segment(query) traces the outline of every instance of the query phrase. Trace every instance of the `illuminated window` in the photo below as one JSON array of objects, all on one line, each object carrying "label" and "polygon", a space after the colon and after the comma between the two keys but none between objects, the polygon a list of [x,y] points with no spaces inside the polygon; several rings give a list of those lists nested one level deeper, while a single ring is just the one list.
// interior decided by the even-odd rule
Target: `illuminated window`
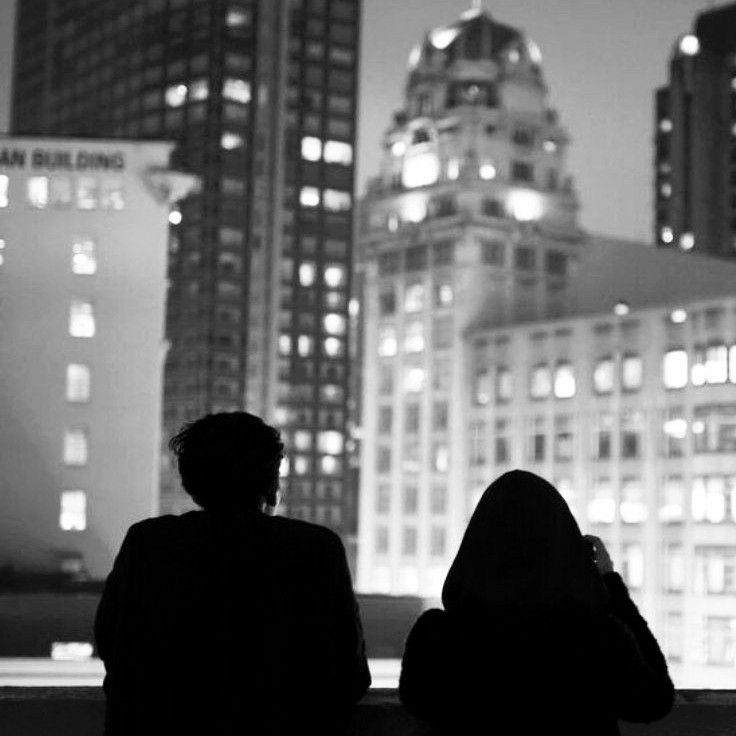
[{"label": "illuminated window", "polygon": [[660,238],[663,243],[667,244],[671,244],[674,240],[674,233],[671,227],[665,226],[660,229]]},{"label": "illuminated window", "polygon": [[700,43],[698,37],[691,34],[689,34],[682,37],[679,43],[679,49],[684,55],[693,56],[698,54],[700,50]]},{"label": "illuminated window", "polygon": [[682,476],[676,476],[668,476],[663,479],[660,496],[659,515],[660,522],[669,523],[682,522],[685,503],[685,485]]},{"label": "illuminated window", "polygon": [[70,306],[69,332],[72,337],[89,338],[95,336],[95,321],[92,304],[88,302],[77,300],[73,300]]},{"label": "illuminated window", "polygon": [[297,350],[299,355],[303,357],[309,356],[313,353],[314,345],[314,340],[312,337],[305,335],[299,335],[297,342]]},{"label": "illuminated window", "polygon": [[292,467],[294,475],[305,475],[309,473],[310,469],[310,465],[309,458],[304,456],[297,455],[293,457]]},{"label": "illuminated window", "polygon": [[311,136],[302,137],[301,144],[301,155],[303,159],[314,162],[319,161],[322,156],[322,142],[319,138]]},{"label": "illuminated window", "polygon": [[336,288],[344,285],[346,273],[345,268],[342,266],[331,265],[326,267],[324,271],[324,280],[326,285],[330,288]]},{"label": "illuminated window", "polygon": [[298,273],[299,277],[299,281],[302,286],[307,287],[314,284],[316,273],[315,264],[311,262],[304,262],[300,264]]},{"label": "illuminated window", "polygon": [[87,464],[88,460],[88,439],[86,431],[81,428],[67,429],[64,436],[63,455],[63,461],[65,465],[72,466],[83,466]]},{"label": "illuminated window", "polygon": [[317,441],[317,449],[321,452],[330,455],[339,455],[343,450],[344,441],[343,436],[340,432],[332,430],[318,432]]},{"label": "illuminated window", "polygon": [[226,20],[226,25],[231,28],[242,28],[251,25],[252,15],[251,11],[243,8],[232,8],[227,11]]},{"label": "illuminated window", "polygon": [[593,373],[593,382],[595,392],[599,394],[606,394],[612,392],[614,383],[614,362],[612,358],[602,358],[596,364]]},{"label": "illuminated window", "polygon": [[736,666],[736,616],[706,616],[705,621],[704,659],[706,664],[732,667]]},{"label": "illuminated window", "polygon": [[424,386],[425,376],[425,372],[423,368],[415,366],[410,366],[406,368],[404,376],[404,390],[407,392],[418,392],[422,390]]},{"label": "illuminated window", "polygon": [[622,482],[621,491],[620,515],[623,522],[632,524],[644,522],[647,517],[647,509],[644,499],[643,487],[640,478],[624,478]]},{"label": "illuminated window", "polygon": [[0,238],[0,266],[2,266],[4,262],[4,254],[3,252],[6,246],[6,242],[4,239]]},{"label": "illuminated window", "polygon": [[446,473],[449,469],[449,449],[447,445],[440,443],[436,443],[433,448],[433,468],[435,472]]},{"label": "illuminated window", "polygon": [[454,293],[452,284],[448,283],[436,283],[434,289],[434,303],[436,307],[444,307],[451,306],[454,298]]},{"label": "illuminated window", "polygon": [[425,298],[424,284],[419,283],[407,285],[405,293],[404,306],[406,312],[413,313],[420,311],[424,308]]},{"label": "illuminated window", "polygon": [[66,374],[66,399],[70,402],[87,402],[90,398],[90,392],[91,376],[89,367],[83,364],[68,364]]},{"label": "illuminated window", "polygon": [[311,433],[303,430],[299,430],[294,433],[294,447],[298,450],[303,451],[311,449],[312,443],[312,437]]},{"label": "illuminated window", "polygon": [[568,363],[560,363],[555,367],[554,382],[554,397],[564,399],[574,397],[576,390],[576,381],[572,365]]},{"label": "illuminated window", "polygon": [[378,336],[378,354],[382,357],[391,357],[397,355],[398,345],[396,333],[396,328],[392,325],[384,325],[379,327]]},{"label": "illuminated window", "polygon": [[344,351],[344,342],[338,338],[334,337],[329,337],[324,340],[323,346],[325,354],[331,357],[337,357],[343,355]]},{"label": "illuminated window", "polygon": [[672,389],[677,389],[685,387],[688,381],[688,355],[686,351],[681,349],[676,349],[666,352],[663,359],[663,381],[665,388]]},{"label": "illuminated window", "polygon": [[322,474],[329,475],[338,475],[342,470],[342,460],[331,455],[324,455],[320,457],[320,469]]},{"label": "illuminated window", "polygon": [[230,132],[224,132],[221,137],[221,146],[223,149],[229,151],[244,147],[244,138],[238,134]]},{"label": "illuminated window", "polygon": [[706,348],[705,355],[705,381],[709,384],[720,384],[727,382],[728,372],[728,348],[724,345],[712,345]]},{"label": "illuminated window", "polygon": [[6,175],[0,175],[0,208],[7,208],[9,205],[9,177]]},{"label": "illuminated window", "polygon": [[325,189],[323,193],[323,205],[326,210],[338,212],[350,210],[352,206],[352,198],[350,192],[331,189]]},{"label": "illuminated window", "polygon": [[245,80],[229,78],[224,80],[223,89],[223,98],[243,104],[249,103],[251,99],[251,86],[249,82]]},{"label": "illuminated window", "polygon": [[[726,479],[722,476],[696,476],[693,480],[691,503],[692,519],[697,522],[720,523],[726,519],[726,496],[727,492]],[[730,489],[732,494],[734,489]]]},{"label": "illuminated window", "polygon": [[430,185],[434,183],[438,180],[440,171],[440,166],[438,158],[434,153],[425,152],[412,155],[405,157],[402,174],[402,183],[405,188],[413,188]]},{"label": "illuminated window", "polygon": [[344,316],[336,313],[327,313],[323,319],[323,326],[326,333],[334,335],[344,335],[346,328],[346,320]]},{"label": "illuminated window", "polygon": [[33,207],[41,209],[46,208],[49,202],[49,181],[48,177],[42,176],[34,176],[27,179],[27,202]]},{"label": "illuminated window", "polygon": [[508,210],[516,220],[523,222],[527,222],[540,219],[543,213],[543,201],[541,196],[535,192],[523,190],[511,191],[508,200]]},{"label": "illuminated window", "polygon": [[642,546],[637,543],[623,545],[622,566],[622,577],[630,588],[638,589],[643,585],[644,577],[644,558]]},{"label": "illuminated window", "polygon": [[459,176],[460,170],[460,164],[458,158],[451,158],[447,163],[446,173],[448,180],[457,180]]},{"label": "illuminated window", "polygon": [[641,357],[634,355],[627,355],[623,357],[621,367],[621,376],[622,388],[627,391],[632,391],[640,389],[642,385],[643,375],[643,366]]},{"label": "illuminated window", "polygon": [[124,209],[125,205],[125,197],[123,184],[120,179],[112,178],[105,178],[102,182],[100,198],[101,208],[119,211]]},{"label": "illuminated window", "polygon": [[422,321],[413,321],[406,324],[405,329],[404,346],[404,350],[409,353],[415,353],[423,351],[425,346],[424,325]]},{"label": "illuminated window", "polygon": [[93,647],[91,643],[87,642],[53,642],[51,648],[51,659],[57,661],[86,661],[91,659],[93,655]]},{"label": "illuminated window", "polygon": [[335,163],[344,165],[348,165],[352,164],[353,158],[353,149],[350,144],[339,141],[329,140],[325,142],[324,151],[324,160],[328,163]]},{"label": "illuminated window", "polygon": [[80,177],[77,179],[76,198],[76,203],[78,208],[84,210],[91,210],[96,208],[98,203],[98,183],[96,179],[92,177]]},{"label": "illuminated window", "polygon": [[87,238],[79,238],[72,243],[72,273],[80,275],[91,275],[96,273],[97,266],[95,242]]},{"label": "illuminated window", "polygon": [[209,84],[207,79],[198,79],[200,80],[195,80],[190,84],[188,96],[190,101],[201,101],[207,99],[209,95]]},{"label": "illuminated window", "polygon": [[300,196],[300,204],[305,207],[317,207],[320,203],[320,190],[317,188],[309,186],[301,187]]},{"label": "illuminated window", "polygon": [[491,396],[491,378],[489,372],[484,368],[479,368],[474,375],[472,395],[474,403],[479,406],[485,406],[490,402]]},{"label": "illuminated window", "polygon": [[167,106],[172,107],[180,107],[185,103],[187,96],[187,86],[183,84],[176,84],[168,87],[165,91],[165,101]]},{"label": "illuminated window", "polygon": [[549,396],[552,390],[552,381],[549,366],[542,364],[534,367],[531,372],[530,377],[530,396],[536,399],[545,398]]},{"label": "illuminated window", "polygon": [[614,522],[616,511],[616,506],[614,498],[612,485],[608,478],[597,478],[593,485],[592,496],[587,509],[588,520],[592,523],[602,523],[609,524]]},{"label": "illuminated window", "polygon": [[291,353],[291,336],[283,334],[279,336],[279,352],[283,355],[287,355]]},{"label": "illuminated window", "polygon": [[497,174],[497,170],[495,164],[490,162],[486,162],[481,164],[479,168],[479,175],[481,179],[486,180],[494,180]]},{"label": "illuminated window", "polygon": [[61,492],[59,523],[60,528],[65,531],[85,531],[87,524],[86,513],[87,509],[86,494],[83,490],[70,490]]}]

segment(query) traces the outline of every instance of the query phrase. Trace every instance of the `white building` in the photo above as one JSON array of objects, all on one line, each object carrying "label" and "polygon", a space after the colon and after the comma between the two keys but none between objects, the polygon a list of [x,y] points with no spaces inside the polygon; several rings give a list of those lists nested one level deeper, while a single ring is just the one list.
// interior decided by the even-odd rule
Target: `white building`
[{"label": "white building", "polygon": [[411,57],[405,106],[386,135],[382,173],[372,184],[364,204],[360,279],[364,332],[358,586],[362,591],[437,597],[480,493],[502,472],[520,466],[554,481],[567,497],[583,530],[601,535],[668,652],[680,687],[733,687],[736,662],[736,455],[728,440],[731,405],[736,413],[736,327],[733,297],[736,272],[731,264],[703,257],[585,235],[576,224],[577,201],[564,171],[565,133],[549,108],[537,47],[520,32],[494,22],[481,11],[469,11],[458,23],[433,31]]},{"label": "white building", "polygon": [[105,575],[129,524],[156,513],[161,411],[168,220],[172,202],[184,196],[196,183],[193,177],[167,171],[170,143],[133,143],[111,140],[49,139],[0,137],[0,532],[0,565],[25,570],[59,570],[98,577]]}]

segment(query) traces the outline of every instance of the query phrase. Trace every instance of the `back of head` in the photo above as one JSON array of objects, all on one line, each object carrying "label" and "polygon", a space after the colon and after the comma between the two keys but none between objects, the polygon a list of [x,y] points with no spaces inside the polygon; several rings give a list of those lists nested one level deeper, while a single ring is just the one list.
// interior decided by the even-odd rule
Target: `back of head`
[{"label": "back of head", "polygon": [[446,579],[442,596],[447,611],[476,607],[513,611],[515,615],[576,610],[597,613],[604,612],[607,599],[605,589],[577,525],[565,501],[553,486],[538,476],[524,471],[512,471],[501,476],[488,487],[472,515],[459,550]]},{"label": "back of head", "polygon": [[183,487],[197,504],[208,510],[259,509],[264,505],[276,506],[280,462],[283,455],[283,444],[276,429],[266,424],[257,416],[244,412],[228,412],[208,415],[186,425],[168,444],[176,456]]}]

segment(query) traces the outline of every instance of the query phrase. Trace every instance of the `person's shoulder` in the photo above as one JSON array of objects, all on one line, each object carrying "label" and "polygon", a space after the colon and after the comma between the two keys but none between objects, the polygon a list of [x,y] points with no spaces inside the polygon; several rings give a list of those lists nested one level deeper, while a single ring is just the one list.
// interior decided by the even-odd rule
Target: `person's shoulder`
[{"label": "person's shoulder", "polygon": [[448,615],[444,610],[437,608],[432,608],[423,612],[416,621],[413,627],[413,631],[422,634],[429,634],[444,631],[450,623]]},{"label": "person's shoulder", "polygon": [[130,543],[145,543],[146,541],[179,536],[202,525],[204,521],[204,511],[191,511],[180,515],[169,514],[149,518],[136,522],[129,528],[126,539]]},{"label": "person's shoulder", "polygon": [[343,545],[339,535],[328,528],[301,520],[278,516],[268,518],[267,524],[277,536],[286,539],[289,543],[323,547],[327,549],[342,549]]}]

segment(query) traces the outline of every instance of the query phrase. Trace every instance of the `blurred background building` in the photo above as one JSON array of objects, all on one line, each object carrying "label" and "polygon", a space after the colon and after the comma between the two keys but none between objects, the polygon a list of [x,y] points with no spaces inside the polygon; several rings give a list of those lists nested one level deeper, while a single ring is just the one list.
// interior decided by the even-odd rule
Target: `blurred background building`
[{"label": "blurred background building", "polygon": [[104,577],[130,523],[157,512],[162,370],[165,355],[164,314],[169,211],[172,203],[192,191],[196,177],[168,172],[170,143],[0,137],[0,428],[0,567],[29,572],[64,573],[72,577]]},{"label": "blurred background building", "polygon": [[677,247],[722,257],[733,257],[736,253],[736,34],[736,4],[709,9],[696,18],[693,32],[680,37],[674,47],[670,64],[669,83],[656,91],[655,171],[653,179],[655,188],[655,242],[662,247]]},{"label": "blurred background building", "polygon": [[[172,164],[201,176],[202,193],[189,197],[173,215],[169,249],[166,333],[170,346],[164,373],[163,436],[165,440],[186,421],[210,412],[247,408],[283,429],[289,451],[283,481],[287,513],[326,525],[342,533],[354,553],[355,488],[347,485],[348,301],[352,268],[354,159],[360,5],[357,0],[191,2],[187,0],[136,0],[129,2],[31,0],[18,3],[12,125],[19,134],[175,140]],[[191,508],[163,449],[160,511],[177,513]]]},{"label": "blurred background building", "polygon": [[732,296],[736,269],[720,260],[588,235],[576,226],[577,199],[565,169],[566,134],[548,103],[539,50],[522,32],[499,23],[481,11],[469,11],[453,24],[433,30],[411,54],[405,105],[386,132],[381,175],[371,184],[361,215],[360,268],[363,326],[363,399],[358,584],[362,590],[436,598],[475,504],[492,479],[515,467],[526,467],[553,481],[570,502],[582,529],[603,537],[642,610],[666,648],[677,681],[696,687],[733,687],[736,638],[736,460],[732,435],[736,430],[736,321]]}]

